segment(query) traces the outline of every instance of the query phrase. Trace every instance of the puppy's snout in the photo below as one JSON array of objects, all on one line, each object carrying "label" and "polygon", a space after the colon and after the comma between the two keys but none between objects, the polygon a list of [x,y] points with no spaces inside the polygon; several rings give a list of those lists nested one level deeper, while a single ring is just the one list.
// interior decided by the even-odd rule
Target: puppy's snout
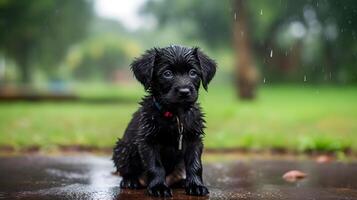
[{"label": "puppy's snout", "polygon": [[190,89],[186,87],[187,88],[180,88],[178,89],[178,93],[180,97],[189,97],[191,94],[191,90]]}]

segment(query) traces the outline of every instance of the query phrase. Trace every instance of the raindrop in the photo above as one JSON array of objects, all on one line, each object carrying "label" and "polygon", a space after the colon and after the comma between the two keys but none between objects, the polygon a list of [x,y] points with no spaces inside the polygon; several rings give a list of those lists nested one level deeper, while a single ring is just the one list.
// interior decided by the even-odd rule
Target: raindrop
[{"label": "raindrop", "polygon": [[241,35],[243,38],[244,34],[244,31],[241,31]]},{"label": "raindrop", "polygon": [[237,17],[237,13],[235,11],[234,15],[234,19],[236,22]]},{"label": "raindrop", "polygon": [[288,53],[289,52],[285,51],[285,55],[287,58]]},{"label": "raindrop", "polygon": [[304,82],[308,81],[307,80],[307,76],[305,74],[304,76]]},{"label": "raindrop", "polygon": [[261,8],[260,13],[260,15],[263,15],[263,10]]},{"label": "raindrop", "polygon": [[329,75],[330,81],[332,78],[332,73],[330,71]]},{"label": "raindrop", "polygon": [[266,78],[264,76],[263,83],[266,83]]},{"label": "raindrop", "polygon": [[319,5],[318,1],[316,4],[317,8]]},{"label": "raindrop", "polygon": [[271,48],[270,55],[271,59],[273,56],[273,50]]}]

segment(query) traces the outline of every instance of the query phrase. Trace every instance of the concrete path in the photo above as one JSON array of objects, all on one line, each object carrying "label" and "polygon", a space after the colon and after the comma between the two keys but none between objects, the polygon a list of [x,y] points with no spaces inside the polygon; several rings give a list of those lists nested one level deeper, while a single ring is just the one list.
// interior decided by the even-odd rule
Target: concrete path
[{"label": "concrete path", "polygon": [[[222,161],[205,161],[204,172],[204,179],[211,192],[209,196],[201,198],[186,196],[181,189],[174,190],[174,199],[292,199],[357,199],[357,163],[331,163],[319,164],[311,161],[267,160],[259,160],[246,159],[242,161],[229,159]],[[88,155],[49,157],[37,156],[0,157],[0,199],[123,199],[127,200],[134,199],[158,199],[149,197],[145,194],[145,190],[121,190],[118,186],[121,178],[111,173],[114,169],[109,157],[100,157]],[[307,178],[297,182],[288,182],[281,178],[285,172],[296,169],[308,173]]]}]

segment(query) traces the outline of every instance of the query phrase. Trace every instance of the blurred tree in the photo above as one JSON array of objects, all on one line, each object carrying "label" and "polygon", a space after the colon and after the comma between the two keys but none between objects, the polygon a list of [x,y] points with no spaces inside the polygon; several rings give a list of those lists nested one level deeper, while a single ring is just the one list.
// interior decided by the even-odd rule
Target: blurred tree
[{"label": "blurred tree", "polygon": [[[357,59],[357,1],[353,0],[335,1],[331,0],[325,5],[323,0],[318,0],[312,8],[316,15],[317,20],[322,24],[323,32],[322,30],[321,35],[323,46],[323,63],[326,67],[324,70],[324,77],[336,82],[336,81],[349,82],[357,82],[357,66],[356,68]],[[305,18],[307,15],[309,10],[305,10]]]},{"label": "blurred tree", "polygon": [[235,0],[234,9],[235,27],[234,36],[235,40],[235,44],[237,52],[236,75],[239,89],[238,93],[242,99],[253,99],[255,96],[255,89],[257,85],[259,75],[256,67],[253,55],[252,44],[250,37],[251,32],[250,25],[248,19],[249,17],[247,8],[246,1],[242,0]]},{"label": "blurred tree", "polygon": [[91,80],[95,79],[104,80],[109,80],[115,77],[115,73],[118,69],[123,68],[128,69],[131,60],[140,53],[140,47],[138,44],[127,38],[123,38],[118,34],[108,33],[98,34],[97,32],[96,36],[89,38],[70,50],[67,56],[65,64],[67,65],[76,79],[85,80]]},{"label": "blurred tree", "polygon": [[149,0],[143,8],[142,12],[145,14],[150,14],[154,16],[158,22],[159,26],[174,26],[188,39],[201,40],[205,42],[207,46],[212,47],[221,47],[219,46],[227,47],[228,41],[231,41],[232,29],[232,9],[230,0],[217,1],[195,0],[182,0],[178,1],[174,0],[163,0],[159,1],[155,0]]},{"label": "blurred tree", "polygon": [[[355,64],[357,60],[357,19],[357,1],[353,0],[338,1],[332,0],[307,0],[303,1],[289,0],[248,0],[225,0],[221,1],[187,0],[178,1],[170,0],[149,0],[143,10],[147,14],[153,15],[157,20],[159,27],[171,26],[188,39],[195,40],[201,40],[212,49],[219,47],[227,48],[233,44],[237,50],[237,80],[241,96],[250,97],[254,96],[255,86],[259,77],[254,66],[258,66],[261,72],[268,82],[300,82],[304,81],[329,83],[348,82],[357,82],[357,68]],[[235,31],[234,44],[231,36]]]},{"label": "blurred tree", "polygon": [[0,0],[0,47],[4,52],[6,56],[16,61],[21,73],[21,81],[28,84],[31,80],[31,74],[33,70],[32,66],[43,66],[46,71],[51,74],[55,71],[54,67],[63,57],[66,52],[68,47],[80,39],[85,35],[88,23],[91,17],[92,11],[92,3],[88,0],[60,0],[40,0],[32,1],[10,0]]},{"label": "blurred tree", "polygon": [[[264,67],[262,69],[263,73],[271,77],[271,81],[302,81],[308,75],[309,81],[316,82],[357,82],[357,69],[354,64],[357,60],[357,41],[356,39],[357,23],[356,19],[357,15],[357,1],[351,0],[340,1],[328,0],[315,0],[297,1],[289,0],[276,2],[275,0],[251,0],[248,5],[251,22],[254,28],[251,32],[255,54]],[[274,56],[269,55],[273,51]]]}]

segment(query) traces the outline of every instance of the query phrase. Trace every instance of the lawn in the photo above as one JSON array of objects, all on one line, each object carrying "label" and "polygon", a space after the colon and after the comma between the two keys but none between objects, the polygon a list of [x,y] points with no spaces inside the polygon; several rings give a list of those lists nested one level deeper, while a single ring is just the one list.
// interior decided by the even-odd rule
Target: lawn
[{"label": "lawn", "polygon": [[[244,148],[257,150],[266,149],[283,149],[297,151],[317,150],[324,151],[337,151],[350,149],[357,153],[357,121],[357,87],[334,87],[301,85],[299,86],[269,86],[261,87],[257,99],[251,103],[237,100],[233,89],[229,87],[225,88],[221,86],[211,87],[208,93],[201,92],[200,102],[206,114],[207,124],[205,142],[206,148]],[[113,88],[101,93],[104,97],[107,93],[118,98],[124,97],[130,100],[119,103],[112,103],[67,102],[59,103],[52,102],[42,103],[19,102],[15,103],[0,103],[0,146],[9,146],[19,149],[36,146],[44,150],[55,149],[59,146],[76,145],[99,147],[112,147],[117,137],[121,136],[132,114],[137,109],[137,102],[143,93],[139,87],[129,86],[121,89]],[[87,97],[92,97],[93,91],[79,93]],[[90,87],[94,91],[98,88]]]}]

